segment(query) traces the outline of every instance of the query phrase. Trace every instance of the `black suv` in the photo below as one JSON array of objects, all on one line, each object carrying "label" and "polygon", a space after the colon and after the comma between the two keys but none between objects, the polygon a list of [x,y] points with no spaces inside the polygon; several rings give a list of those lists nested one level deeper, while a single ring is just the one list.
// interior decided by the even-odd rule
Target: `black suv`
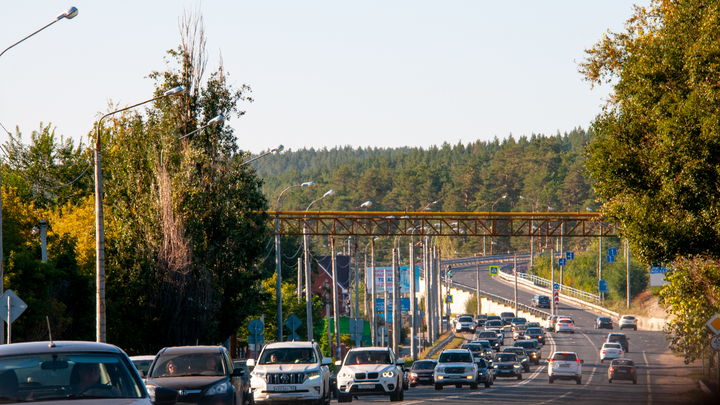
[{"label": "black suv", "polygon": [[532,298],[531,302],[531,306],[533,306],[537,308],[550,308],[551,306],[550,299],[548,296],[542,295],[536,295]]},{"label": "black suv", "polygon": [[619,333],[609,333],[607,337],[606,342],[613,343],[617,343],[621,344],[623,350],[627,353],[629,353],[629,338],[627,338],[625,334]]}]

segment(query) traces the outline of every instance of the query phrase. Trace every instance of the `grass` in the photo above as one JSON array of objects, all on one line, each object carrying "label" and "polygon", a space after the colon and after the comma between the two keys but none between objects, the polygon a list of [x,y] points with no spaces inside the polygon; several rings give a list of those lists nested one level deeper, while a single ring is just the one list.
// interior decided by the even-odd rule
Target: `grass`
[{"label": "grass", "polygon": [[[461,337],[456,337],[450,341],[443,349],[446,350],[455,349],[460,347],[465,341],[465,339]],[[442,351],[439,351],[431,358],[436,359]]]}]

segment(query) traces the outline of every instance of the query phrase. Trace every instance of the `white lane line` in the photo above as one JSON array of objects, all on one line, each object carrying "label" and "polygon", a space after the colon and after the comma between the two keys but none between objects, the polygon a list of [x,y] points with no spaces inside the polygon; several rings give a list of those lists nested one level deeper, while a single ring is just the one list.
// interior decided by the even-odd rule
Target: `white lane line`
[{"label": "white lane line", "polygon": [[[590,376],[584,385],[587,386],[590,382],[595,373],[596,369],[596,367],[593,367],[592,371]],[[591,347],[594,347],[594,344],[586,334],[582,332],[580,332],[588,341],[590,343]]]},{"label": "white lane line", "polygon": [[561,396],[547,400],[547,401],[536,404],[536,405],[540,405],[548,403],[553,402],[560,399],[565,397],[574,391],[568,391],[568,392]]},{"label": "white lane line", "polygon": [[651,387],[650,370],[648,359],[647,359],[645,351],[643,351],[643,356],[646,366],[647,372],[647,376],[648,396],[648,404],[652,404],[652,391]]}]

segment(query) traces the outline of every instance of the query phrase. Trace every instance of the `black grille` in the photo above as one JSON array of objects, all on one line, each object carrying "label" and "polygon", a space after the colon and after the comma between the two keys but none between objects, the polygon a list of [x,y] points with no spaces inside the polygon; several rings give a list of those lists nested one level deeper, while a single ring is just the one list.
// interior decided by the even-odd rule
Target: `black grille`
[{"label": "black grille", "polygon": [[501,369],[511,369],[514,367],[511,365],[498,365],[498,368]]},{"label": "black grille", "polygon": [[355,379],[358,380],[362,380],[366,379],[366,373],[356,373],[355,375]]},{"label": "black grille", "polygon": [[445,369],[445,373],[463,373],[465,370],[465,368],[463,367],[449,367]]},{"label": "black grille", "polygon": [[269,384],[302,384],[305,379],[305,373],[279,373],[277,374],[268,374],[266,377],[266,382]]},{"label": "black grille", "polygon": [[368,373],[368,378],[371,379],[375,379],[379,378],[379,373],[375,372],[370,372],[372,373]]}]

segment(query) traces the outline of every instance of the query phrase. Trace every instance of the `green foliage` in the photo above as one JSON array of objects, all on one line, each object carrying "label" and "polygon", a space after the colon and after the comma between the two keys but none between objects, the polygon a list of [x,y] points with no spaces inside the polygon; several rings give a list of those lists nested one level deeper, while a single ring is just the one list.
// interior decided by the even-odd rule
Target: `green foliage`
[{"label": "green foliage", "polygon": [[477,311],[477,298],[478,300],[477,294],[472,293],[468,299],[465,303],[465,313],[471,314],[475,314]]}]

